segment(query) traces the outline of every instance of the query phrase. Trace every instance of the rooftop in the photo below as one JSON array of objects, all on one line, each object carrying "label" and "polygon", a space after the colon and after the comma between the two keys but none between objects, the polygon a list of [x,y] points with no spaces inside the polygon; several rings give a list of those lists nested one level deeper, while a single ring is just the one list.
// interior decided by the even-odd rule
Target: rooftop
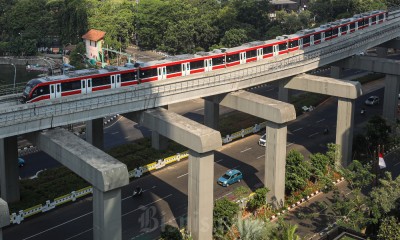
[{"label": "rooftop", "polygon": [[87,33],[82,36],[83,39],[91,40],[92,41],[96,41],[96,42],[104,38],[104,36],[106,32],[100,31],[101,30],[92,29],[87,32]]}]

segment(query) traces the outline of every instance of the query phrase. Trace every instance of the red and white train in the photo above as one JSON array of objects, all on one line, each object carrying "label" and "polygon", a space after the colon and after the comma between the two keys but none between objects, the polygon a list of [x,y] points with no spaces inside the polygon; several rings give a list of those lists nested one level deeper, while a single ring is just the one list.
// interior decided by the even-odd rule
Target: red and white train
[{"label": "red and white train", "polygon": [[344,19],[329,23],[313,29],[305,29],[291,35],[280,36],[273,40],[263,41],[257,41],[244,44],[238,47],[215,50],[211,52],[201,52],[194,54],[188,54],[173,56],[160,61],[153,61],[144,63],[128,64],[124,67],[115,67],[111,66],[101,69],[89,69],[72,71],[60,76],[56,76],[37,78],[30,80],[27,84],[23,92],[22,101],[27,103],[64,97],[72,95],[87,94],[92,92],[128,86],[145,82],[160,80],[216,70],[263,59],[272,57],[305,48],[335,38],[354,32],[372,25],[381,23],[387,20],[388,11],[379,10],[355,15],[352,18]]}]

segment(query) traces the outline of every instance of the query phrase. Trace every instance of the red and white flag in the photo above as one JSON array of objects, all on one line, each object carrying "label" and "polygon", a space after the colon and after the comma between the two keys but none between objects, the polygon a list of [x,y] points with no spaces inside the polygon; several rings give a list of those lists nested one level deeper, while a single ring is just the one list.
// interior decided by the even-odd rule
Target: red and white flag
[{"label": "red and white flag", "polygon": [[379,153],[379,165],[380,169],[386,168],[386,164],[384,160],[383,155],[382,153]]}]

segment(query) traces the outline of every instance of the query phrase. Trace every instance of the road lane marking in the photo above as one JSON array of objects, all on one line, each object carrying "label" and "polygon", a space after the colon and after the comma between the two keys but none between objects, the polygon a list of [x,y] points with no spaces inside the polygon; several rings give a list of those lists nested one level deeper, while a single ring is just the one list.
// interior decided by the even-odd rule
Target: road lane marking
[{"label": "road lane marking", "polygon": [[227,196],[233,193],[231,192],[228,193],[218,198],[217,200]]},{"label": "road lane marking", "polygon": [[307,137],[311,137],[320,133],[318,132],[315,133],[310,135]]},{"label": "road lane marking", "polygon": [[122,117],[118,116],[116,121],[111,124],[106,126],[106,127],[103,128],[105,129],[111,127],[117,123],[121,118]]},{"label": "road lane marking", "polygon": [[199,108],[195,110],[194,111],[194,112],[201,111],[205,109],[203,108]]},{"label": "road lane marking", "polygon": [[262,155],[258,157],[256,158],[258,159],[264,157],[266,155]]},{"label": "road lane marking", "polygon": [[246,149],[241,151],[241,153],[245,152],[252,149],[253,148],[248,148]]},{"label": "road lane marking", "polygon": [[69,240],[79,236],[80,235],[81,235],[94,229],[92,228],[91,228],[87,230],[77,234],[73,236],[66,239],[64,240]]},{"label": "road lane marking", "polygon": [[87,213],[70,220],[69,220],[65,222],[50,228],[38,233],[31,236],[23,239],[24,240],[30,239],[42,234],[59,227],[74,221],[78,219],[86,216],[93,213],[92,211]]},{"label": "road lane marking", "polygon": [[324,119],[320,119],[322,120],[319,120],[315,123],[319,123],[326,120]]},{"label": "road lane marking", "polygon": [[393,166],[396,166],[400,164],[400,161],[399,163],[397,163]]},{"label": "road lane marking", "polygon": [[293,145],[293,143],[290,143],[286,145],[287,147]]},{"label": "road lane marking", "polygon": [[295,132],[303,129],[302,127],[297,129],[296,129],[291,132]]},{"label": "road lane marking", "polygon": [[119,133],[119,131],[115,132],[109,134],[114,135]]},{"label": "road lane marking", "polygon": [[181,175],[176,178],[180,178],[184,176],[188,175],[188,173]]},{"label": "road lane marking", "polygon": [[171,194],[170,194],[166,196],[150,203],[139,207],[140,208],[137,208],[124,214],[123,213],[121,217],[123,217],[131,213],[135,212],[139,210],[144,210],[142,209],[154,203],[158,202],[167,198],[173,195]]},{"label": "road lane marking", "polygon": [[216,163],[223,161],[223,159],[221,159],[215,162]]}]

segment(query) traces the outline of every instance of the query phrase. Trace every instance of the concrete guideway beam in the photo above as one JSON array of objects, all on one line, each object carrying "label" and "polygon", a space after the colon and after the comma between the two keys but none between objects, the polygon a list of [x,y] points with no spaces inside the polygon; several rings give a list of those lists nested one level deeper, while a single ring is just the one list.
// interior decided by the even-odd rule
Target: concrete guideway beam
[{"label": "concrete guideway beam", "polygon": [[272,99],[252,93],[242,90],[238,90],[240,91],[233,92],[221,97],[219,104],[251,115],[256,116],[275,123],[280,124],[286,123],[295,119],[296,117],[296,113],[293,105],[273,99]]},{"label": "concrete guideway beam", "polygon": [[393,123],[397,122],[396,121],[397,114],[398,108],[398,96],[400,85],[400,76],[396,76],[387,74],[384,81],[385,83],[384,101],[383,108],[383,117],[389,120]]},{"label": "concrete guideway beam", "polygon": [[95,240],[122,239],[121,197],[121,187],[129,184],[129,177],[126,165],[120,162],[89,143],[76,136],[72,133],[64,129],[59,128],[40,132],[30,133],[27,138],[42,150],[57,160],[78,175],[90,183],[93,187],[93,236]]},{"label": "concrete guideway beam", "polygon": [[0,198],[0,240],[3,240],[2,228],[8,226],[10,223],[10,217],[8,205],[4,200]]},{"label": "concrete guideway beam", "polygon": [[306,74],[302,74],[292,78],[284,87],[291,89],[299,90],[332,96],[350,99],[355,99],[362,95],[362,91],[361,84],[358,82],[342,80],[338,80],[333,78],[323,77],[312,75]]},{"label": "concrete guideway beam", "polygon": [[129,181],[128,171],[126,165],[120,162],[114,158],[68,131],[64,129],[58,128],[46,131],[32,133],[27,135],[30,141],[55,159],[91,184],[98,189],[104,192],[118,188],[127,185]]},{"label": "concrete guideway beam", "polygon": [[220,133],[212,129],[201,124],[186,118],[180,115],[161,108],[157,108],[123,115],[141,125],[159,133],[160,134],[198,153],[205,153],[216,149],[222,146],[222,142]]},{"label": "concrete guideway beam", "polygon": [[399,66],[400,62],[399,60],[388,59],[375,57],[363,56],[354,56],[335,63],[336,65],[344,68],[355,69],[387,74],[396,75],[400,75],[400,70]]},{"label": "concrete guideway beam", "polygon": [[219,132],[175,113],[162,108],[158,108],[145,111],[131,113],[124,115],[129,119],[133,120],[141,125],[159,133],[161,135],[189,148],[189,165],[188,202],[188,228],[194,240],[211,240],[213,227],[212,221],[213,217],[213,212],[214,160],[214,155],[213,150],[222,147],[222,140]]}]

